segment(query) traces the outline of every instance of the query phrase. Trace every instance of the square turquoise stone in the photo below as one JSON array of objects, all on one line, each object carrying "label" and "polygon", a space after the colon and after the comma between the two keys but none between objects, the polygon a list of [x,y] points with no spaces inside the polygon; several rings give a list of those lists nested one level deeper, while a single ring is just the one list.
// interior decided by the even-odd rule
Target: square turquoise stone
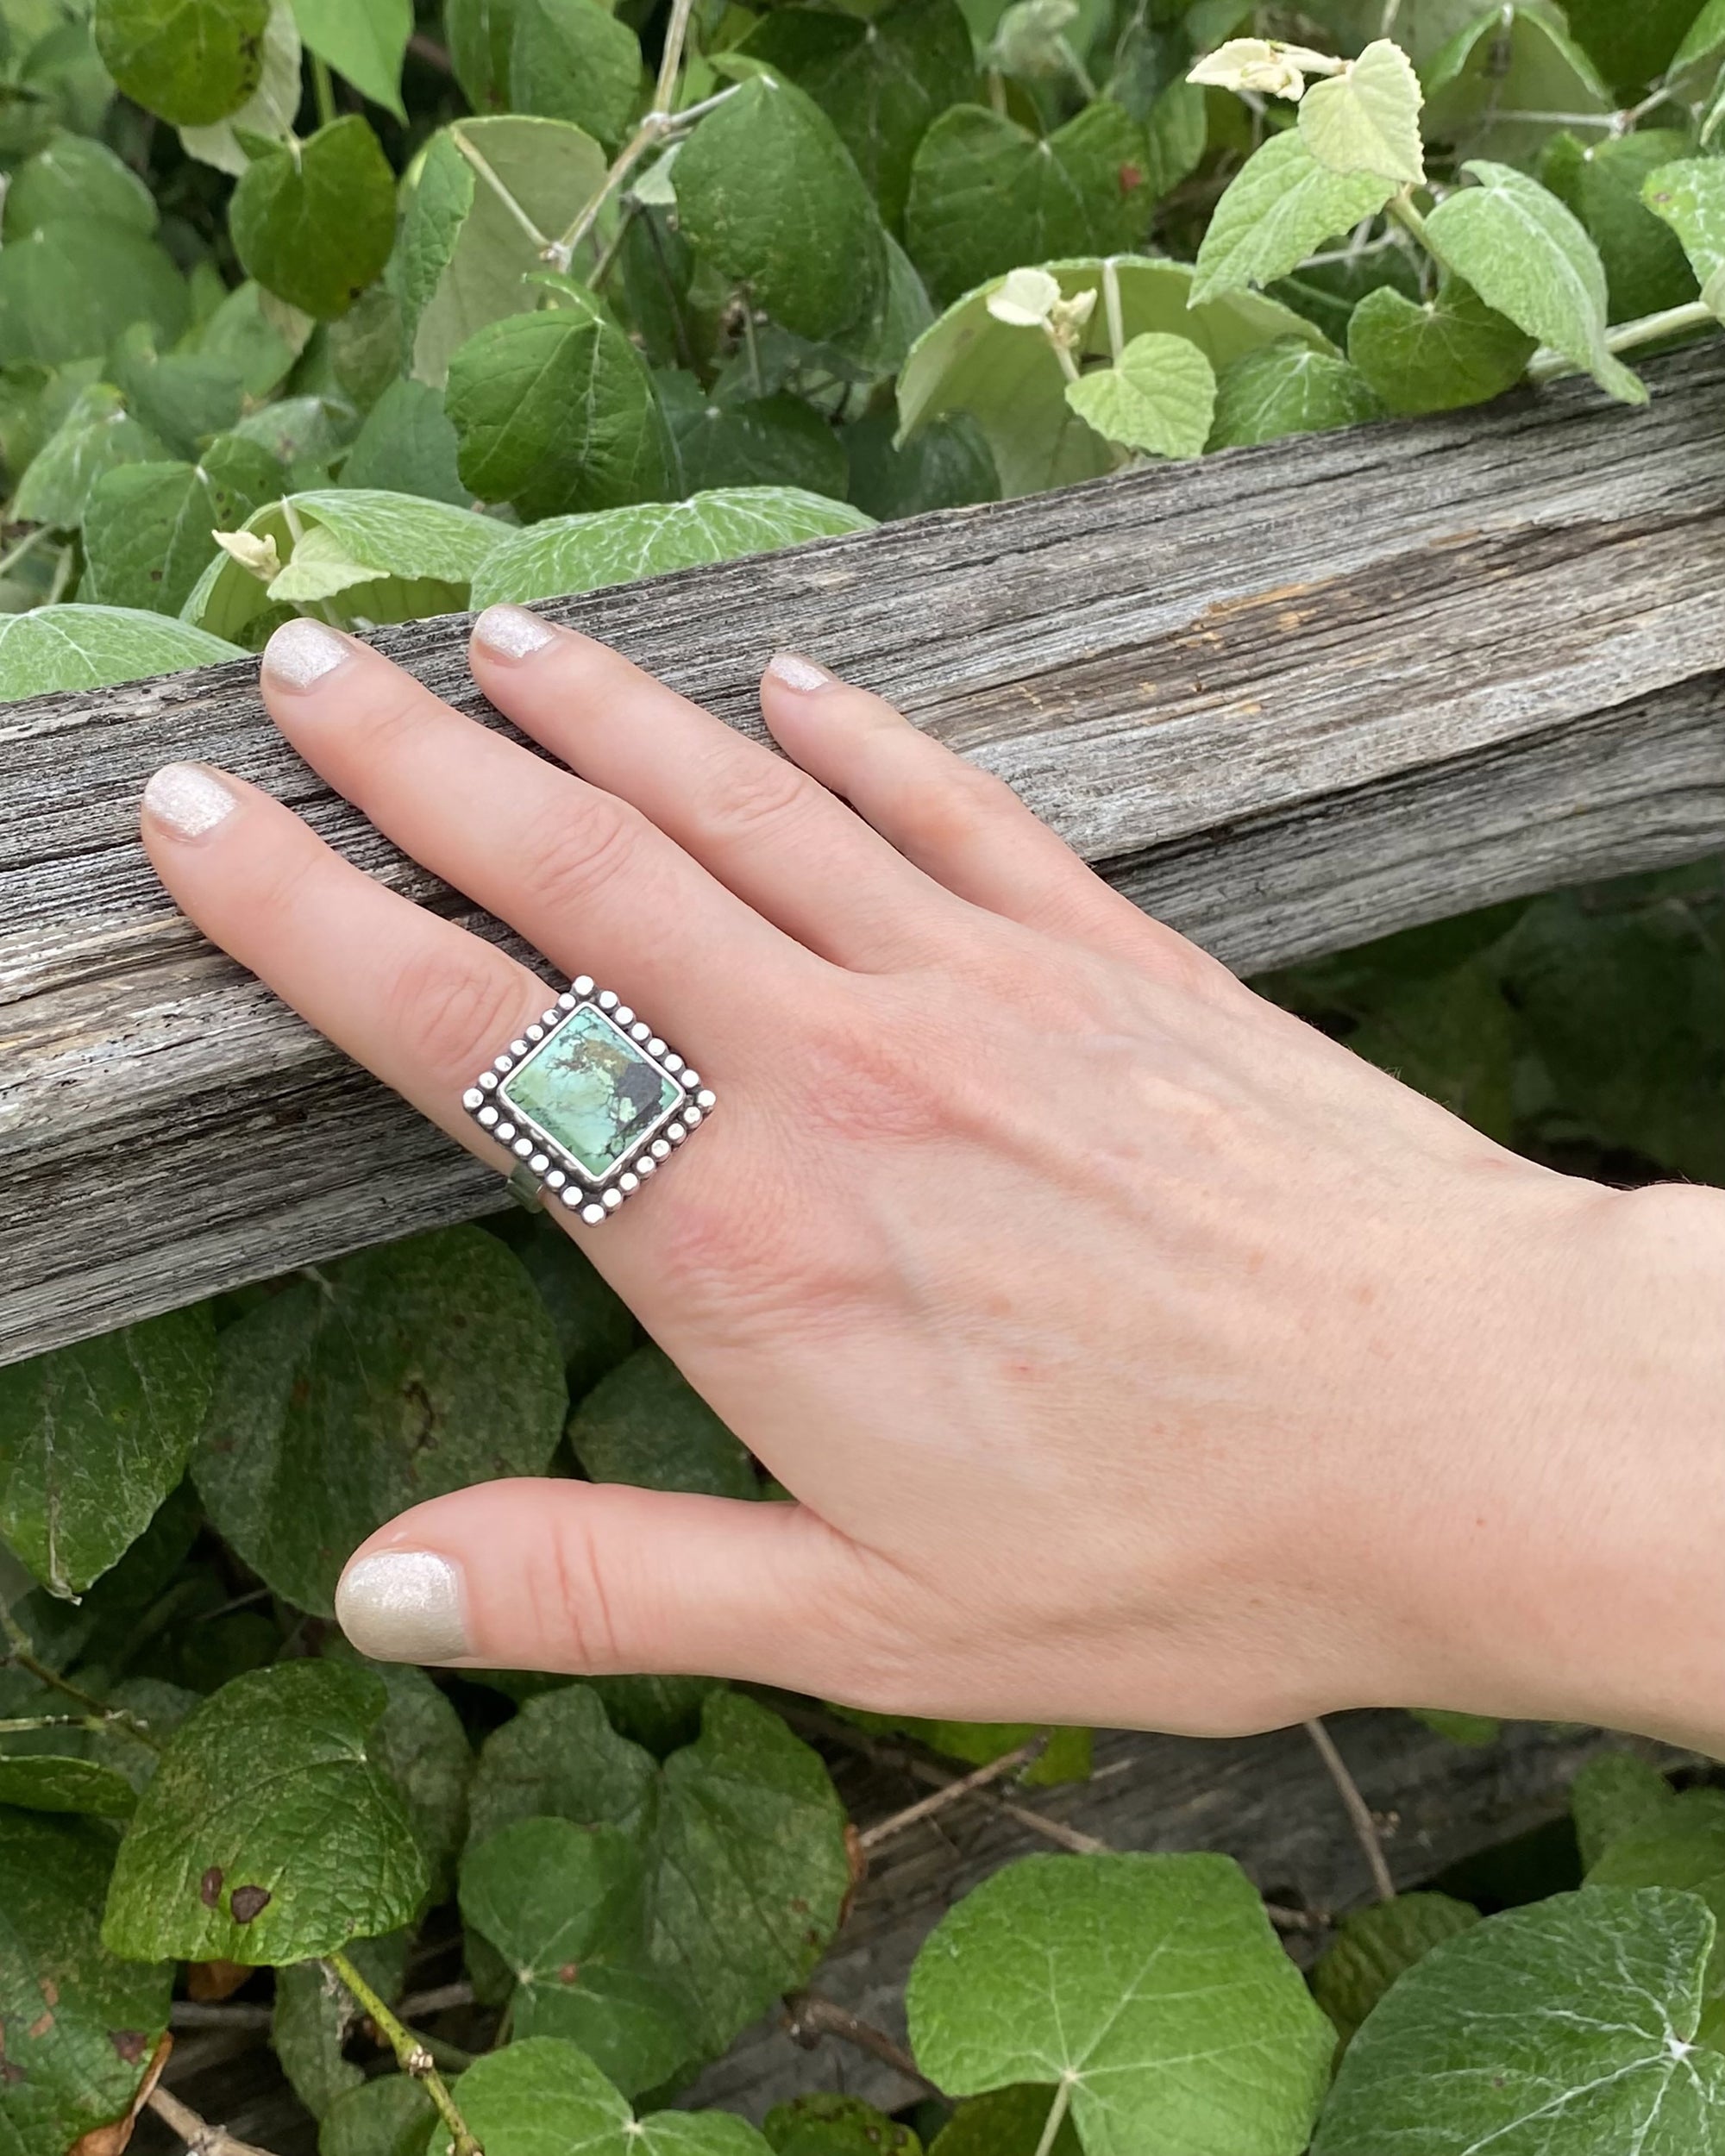
[{"label": "square turquoise stone", "polygon": [[562,1147],[595,1181],[601,1179],[634,1151],[685,1098],[683,1088],[643,1055],[625,1033],[592,1005],[582,1005],[511,1071],[499,1087],[499,1099]]}]

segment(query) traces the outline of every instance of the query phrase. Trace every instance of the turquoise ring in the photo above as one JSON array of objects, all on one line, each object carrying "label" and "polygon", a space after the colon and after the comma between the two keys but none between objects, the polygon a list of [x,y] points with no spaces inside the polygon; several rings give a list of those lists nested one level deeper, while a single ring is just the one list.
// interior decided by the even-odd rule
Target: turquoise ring
[{"label": "turquoise ring", "polygon": [[543,1203],[561,1203],[589,1226],[600,1225],[647,1182],[713,1109],[716,1097],[699,1076],[618,994],[583,975],[497,1056],[463,1094],[462,1106],[483,1131],[513,1156],[511,1181],[518,1189],[534,1183]]}]

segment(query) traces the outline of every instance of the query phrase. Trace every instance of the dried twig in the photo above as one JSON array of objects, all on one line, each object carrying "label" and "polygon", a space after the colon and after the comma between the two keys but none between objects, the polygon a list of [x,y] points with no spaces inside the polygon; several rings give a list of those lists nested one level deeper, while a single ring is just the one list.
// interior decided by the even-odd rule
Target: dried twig
[{"label": "dried twig", "polygon": [[273,2009],[269,2005],[243,2002],[202,2002],[191,2000],[176,2000],[172,2002],[170,2027],[182,2030],[213,2030],[239,2032],[249,2029],[266,2030],[272,2025]]},{"label": "dried twig", "polygon": [[1394,1900],[1397,1890],[1383,1851],[1376,1819],[1322,1720],[1314,1717],[1303,1725],[1339,1792],[1368,1865],[1379,1900]]},{"label": "dried twig", "polygon": [[863,1832],[860,1838],[862,1848],[869,1852],[912,1827],[942,1812],[950,1805],[1031,1764],[1040,1753],[1049,1740],[1044,1732],[1033,1739],[975,1769],[970,1775],[945,1782],[929,1795]]},{"label": "dried twig", "polygon": [[786,1996],[784,2026],[792,2040],[806,2049],[815,2049],[825,2036],[835,2036],[864,2051],[930,2094],[938,2096],[940,2090],[919,2072],[913,2058],[893,2038],[831,2000],[806,1990]]},{"label": "dried twig", "polygon": [[466,1981],[455,1981],[445,1984],[407,1996],[401,2000],[398,2011],[403,2019],[410,2021],[452,2009],[473,2005],[476,2000],[472,1984]]},{"label": "dried twig", "polygon": [[146,2099],[146,2108],[154,2112],[180,2140],[191,2156],[269,2156],[267,2153],[229,2134],[223,2127],[205,2122],[195,2110],[158,2084]]}]

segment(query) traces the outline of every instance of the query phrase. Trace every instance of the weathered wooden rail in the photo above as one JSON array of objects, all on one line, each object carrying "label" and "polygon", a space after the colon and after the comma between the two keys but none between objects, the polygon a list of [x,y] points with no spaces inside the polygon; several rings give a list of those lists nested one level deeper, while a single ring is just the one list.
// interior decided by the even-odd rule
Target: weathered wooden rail
[{"label": "weathered wooden rail", "polygon": [[[1312,438],[589,595],[551,610],[617,644],[739,725],[752,726],[756,673],[774,644],[793,642],[894,698],[929,730],[1001,774],[1115,882],[1239,968],[1264,967],[1560,881],[1696,856],[1725,844],[1725,348],[1712,345],[1655,366],[1653,407],[1633,416],[1574,385],[1456,418]],[[159,893],[135,837],[135,802],[150,770],[172,755],[223,761],[298,805],[353,856],[424,901],[465,918],[471,909],[387,849],[288,751],[263,718],[249,665],[236,663],[152,683],[0,709],[0,1361],[304,1262],[484,1210],[501,1200],[496,1179],[380,1092],[196,936]],[[456,618],[392,630],[379,641],[439,690],[472,707]]]}]

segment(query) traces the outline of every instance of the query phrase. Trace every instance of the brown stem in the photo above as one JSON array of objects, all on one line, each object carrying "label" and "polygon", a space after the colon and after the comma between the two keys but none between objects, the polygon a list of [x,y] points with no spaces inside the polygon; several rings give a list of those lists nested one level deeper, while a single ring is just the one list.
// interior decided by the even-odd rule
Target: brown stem
[{"label": "brown stem", "polygon": [[407,51],[434,68],[446,74],[453,72],[451,55],[445,47],[425,34],[415,32],[408,40]]},{"label": "brown stem", "polygon": [[1322,1720],[1314,1717],[1303,1725],[1338,1790],[1368,1865],[1379,1900],[1395,1899],[1397,1890],[1382,1846],[1376,1819]]},{"label": "brown stem", "polygon": [[886,2034],[833,2002],[812,1992],[800,1991],[786,1996],[784,2026],[790,2039],[806,2049],[815,2049],[824,2037],[834,2036],[862,2050],[932,2095],[939,2096],[941,2091],[919,2071],[912,2056]]},{"label": "brown stem", "polygon": [[191,2156],[270,2156],[265,2152],[229,2134],[223,2127],[208,2122],[183,2102],[159,2085],[146,2098],[146,2107],[155,2113],[177,2136]]},{"label": "brown stem", "polygon": [[451,2135],[453,2156],[481,2156],[481,2153],[437,2069],[433,2053],[424,2040],[405,2026],[364,1978],[346,1955],[337,1952],[325,1957],[325,1963],[368,2015],[394,2053],[402,2071],[422,2084]]},{"label": "brown stem", "polygon": [[951,1781],[862,1833],[861,1847],[870,1852],[911,1827],[946,1809],[949,1806],[1029,1764],[1042,1752],[1049,1739],[1045,1731],[1027,1743],[975,1769],[971,1774]]}]

